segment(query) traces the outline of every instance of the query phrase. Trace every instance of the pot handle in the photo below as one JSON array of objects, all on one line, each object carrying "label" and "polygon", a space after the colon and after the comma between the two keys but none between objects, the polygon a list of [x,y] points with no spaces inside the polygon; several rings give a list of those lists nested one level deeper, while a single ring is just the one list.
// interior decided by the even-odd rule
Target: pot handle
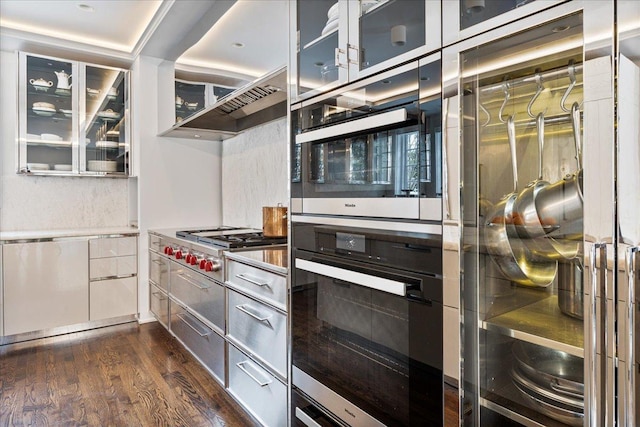
[{"label": "pot handle", "polygon": [[635,347],[635,343],[640,337],[635,336],[635,322],[638,320],[635,315],[636,305],[635,299],[636,295],[635,289],[636,283],[637,256],[640,251],[640,246],[628,248],[626,255],[626,269],[628,278],[627,323],[628,332],[631,336],[626,339],[628,339],[627,358],[627,378],[626,383],[627,389],[626,391],[627,415],[626,425],[636,425],[635,414],[635,408],[638,403],[636,401],[636,392],[635,388],[636,376]]},{"label": "pot handle", "polygon": [[543,176],[543,161],[544,139],[544,113],[542,112],[537,115],[536,121],[538,141],[538,148],[539,152],[538,159],[538,180],[542,180]]},{"label": "pot handle", "polygon": [[507,120],[507,129],[509,146],[511,158],[511,162],[513,177],[513,193],[517,192],[518,184],[518,176],[516,154],[516,138],[515,129],[514,116],[509,116]]},{"label": "pot handle", "polygon": [[581,139],[581,115],[578,102],[574,102],[571,108],[571,119],[574,138],[575,144],[576,157],[577,165],[577,170],[581,169],[582,146]]}]

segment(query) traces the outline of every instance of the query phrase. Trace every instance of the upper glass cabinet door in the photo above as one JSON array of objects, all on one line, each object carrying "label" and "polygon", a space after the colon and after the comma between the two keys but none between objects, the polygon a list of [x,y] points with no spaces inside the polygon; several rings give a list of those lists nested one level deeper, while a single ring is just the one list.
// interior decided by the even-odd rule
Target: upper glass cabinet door
[{"label": "upper glass cabinet door", "polygon": [[86,89],[82,97],[81,122],[82,138],[79,145],[84,148],[85,158],[80,169],[88,172],[125,173],[125,156],[127,152],[125,127],[126,97],[125,72],[120,70],[100,67],[86,66]]},{"label": "upper glass cabinet door", "polygon": [[440,1],[388,0],[320,0],[309,1],[299,0],[292,10],[291,25],[296,31],[292,48],[292,73],[295,79],[293,100],[309,97],[337,86],[387,69],[397,64],[403,63],[441,47]]},{"label": "upper glass cabinet door", "polygon": [[74,77],[77,73],[78,69],[75,63],[34,56],[21,56],[21,67],[24,71],[20,77],[23,94],[20,98],[20,107],[23,117],[19,125],[20,130],[19,159],[18,171],[37,173],[45,171],[71,171],[73,163],[78,163],[71,145],[76,138],[77,118],[73,113],[76,108]]},{"label": "upper glass cabinet door", "polygon": [[319,91],[333,87],[339,83],[347,81],[346,54],[347,35],[346,31],[348,23],[347,18],[348,10],[347,3],[343,1],[329,0],[305,1],[299,0],[296,7],[295,26],[297,30],[297,49],[295,49],[295,64],[297,68],[297,82],[298,94],[302,95],[311,91]]},{"label": "upper glass cabinet door", "polygon": [[453,0],[444,2],[447,6],[442,9],[442,21],[448,23],[443,29],[443,44],[447,45],[455,42],[501,26],[560,3],[564,0]]},{"label": "upper glass cabinet door", "polygon": [[29,54],[20,52],[19,57],[19,124],[17,172],[40,175],[100,175],[127,176],[129,172],[129,138],[126,123],[128,101],[128,73],[124,70]]}]

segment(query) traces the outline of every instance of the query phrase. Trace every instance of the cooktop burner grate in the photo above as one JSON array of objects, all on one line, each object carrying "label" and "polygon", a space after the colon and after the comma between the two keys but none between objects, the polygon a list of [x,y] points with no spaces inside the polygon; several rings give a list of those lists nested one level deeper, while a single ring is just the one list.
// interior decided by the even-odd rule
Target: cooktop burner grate
[{"label": "cooktop burner grate", "polygon": [[184,239],[206,245],[224,249],[274,245],[287,243],[287,237],[276,238],[270,237],[265,237],[261,231],[238,227],[221,226],[208,229],[200,230],[188,230],[176,232],[176,236]]}]

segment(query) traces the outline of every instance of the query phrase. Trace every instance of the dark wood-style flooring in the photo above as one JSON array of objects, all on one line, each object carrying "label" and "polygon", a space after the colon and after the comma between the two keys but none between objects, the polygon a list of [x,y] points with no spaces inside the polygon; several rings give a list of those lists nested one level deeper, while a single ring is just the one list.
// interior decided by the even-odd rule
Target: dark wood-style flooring
[{"label": "dark wood-style flooring", "polygon": [[[194,358],[158,323],[139,324],[132,323],[22,343],[0,346],[0,426],[183,426],[194,427],[203,426],[228,427],[257,425]],[[449,387],[445,392],[445,426],[457,426],[457,390]]]},{"label": "dark wood-style flooring", "polygon": [[0,347],[0,426],[216,426],[257,426],[199,364],[162,326],[155,322],[141,325],[134,323]]}]

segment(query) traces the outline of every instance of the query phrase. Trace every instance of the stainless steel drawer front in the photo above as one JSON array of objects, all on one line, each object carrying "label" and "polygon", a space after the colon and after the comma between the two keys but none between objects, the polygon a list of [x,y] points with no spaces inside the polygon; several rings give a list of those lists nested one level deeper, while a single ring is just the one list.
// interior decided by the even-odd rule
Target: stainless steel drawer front
[{"label": "stainless steel drawer front", "polygon": [[153,252],[149,252],[149,278],[161,288],[167,292],[169,291],[169,260],[164,258],[160,255]]},{"label": "stainless steel drawer front", "polygon": [[272,376],[265,370],[232,345],[229,345],[229,390],[245,407],[251,413],[267,427],[279,427],[287,425],[287,387]]},{"label": "stainless steel drawer front", "polygon": [[225,295],[223,286],[206,277],[193,272],[185,267],[175,264],[170,273],[171,281],[171,295],[185,305],[220,329],[222,334],[225,330]]},{"label": "stainless steel drawer front", "polygon": [[227,284],[232,287],[238,288],[283,310],[286,310],[286,304],[287,286],[285,277],[231,260],[227,260],[228,273],[227,274]]},{"label": "stainless steel drawer front", "polygon": [[228,335],[240,343],[248,351],[265,362],[280,375],[285,379],[287,375],[287,354],[286,349],[287,319],[285,315],[259,302],[233,291],[228,290],[229,312]]},{"label": "stainless steel drawer front", "polygon": [[220,383],[224,384],[225,376],[225,365],[224,361],[225,351],[225,340],[215,332],[186,311],[186,310],[171,299],[171,330],[180,341],[199,359],[202,364],[212,372],[214,376]]},{"label": "stainless steel drawer front", "polygon": [[149,236],[149,248],[154,251],[158,252],[162,252],[163,250],[163,239],[158,236],[151,234]]},{"label": "stainless steel drawer front", "polygon": [[155,316],[159,322],[167,328],[169,327],[169,300],[167,294],[162,291],[154,284],[150,282],[150,310]]}]

